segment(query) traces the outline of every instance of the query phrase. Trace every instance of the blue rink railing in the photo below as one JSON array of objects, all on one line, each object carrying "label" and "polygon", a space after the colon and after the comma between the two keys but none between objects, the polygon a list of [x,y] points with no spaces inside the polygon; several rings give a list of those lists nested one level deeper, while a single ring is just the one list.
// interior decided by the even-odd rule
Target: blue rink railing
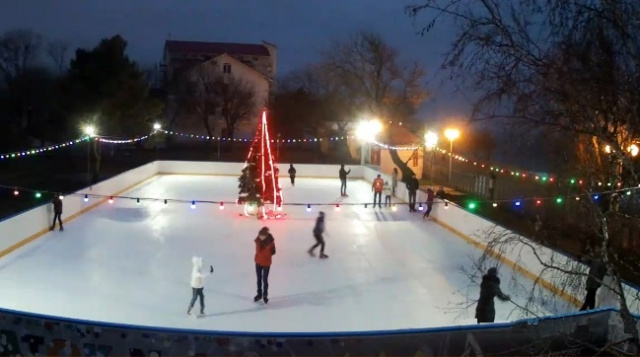
[{"label": "blue rink railing", "polygon": [[347,355],[388,356],[535,355],[590,355],[594,348],[601,348],[617,337],[610,327],[610,321],[618,315],[617,310],[608,309],[531,319],[522,319],[515,322],[433,328],[379,331],[309,333],[297,332],[288,333],[211,331],[152,327],[79,320],[19,312],[0,309],[0,355],[97,356],[194,356],[228,355],[239,356],[343,356]]}]

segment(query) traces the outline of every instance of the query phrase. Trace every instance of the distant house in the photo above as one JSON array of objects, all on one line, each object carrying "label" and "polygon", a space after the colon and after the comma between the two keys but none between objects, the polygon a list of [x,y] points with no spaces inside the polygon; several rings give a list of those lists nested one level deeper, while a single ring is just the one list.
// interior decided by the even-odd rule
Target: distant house
[{"label": "distant house", "polygon": [[[276,46],[267,42],[260,44],[181,41],[166,40],[165,44],[163,70],[164,83],[167,93],[171,93],[170,86],[178,79],[204,72],[244,82],[251,86],[256,96],[254,100],[256,114],[252,120],[238,127],[234,137],[241,138],[251,138],[255,130],[259,113],[267,104],[275,82],[277,62],[277,50]],[[175,96],[169,95],[167,99],[167,121],[174,124],[172,130],[201,135],[206,133],[201,119],[190,118],[183,112],[178,111]],[[221,121],[220,113],[214,111],[208,120],[215,132],[214,136],[226,136],[225,127]]]},{"label": "distant house", "polygon": [[[402,171],[400,166],[397,161],[398,160],[404,164],[406,168],[414,172],[419,180],[423,177],[424,155],[424,151],[420,137],[412,132],[404,126],[394,123],[385,125],[382,132],[379,136],[378,143],[383,145],[378,145],[374,143],[370,144],[365,151],[365,163],[375,166],[379,166],[381,172],[390,175],[395,167]],[[350,150],[353,158],[360,157],[360,151],[361,143],[356,139],[350,141]],[[397,155],[394,160],[389,148],[385,147],[384,145],[394,148]]]}]

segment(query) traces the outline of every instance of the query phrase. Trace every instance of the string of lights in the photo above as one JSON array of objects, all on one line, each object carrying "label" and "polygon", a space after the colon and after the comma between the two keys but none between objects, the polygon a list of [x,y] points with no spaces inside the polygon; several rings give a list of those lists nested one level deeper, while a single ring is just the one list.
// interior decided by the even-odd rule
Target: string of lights
[{"label": "string of lights", "polygon": [[[158,130],[166,134],[171,135],[186,137],[204,140],[225,141],[244,142],[248,142],[253,141],[253,139],[239,138],[229,138],[212,136],[191,134],[184,133],[172,131],[162,130],[162,129]],[[270,139],[270,142],[275,143],[290,143],[313,142],[318,142],[327,140],[331,141],[346,140],[353,139],[355,136],[335,136],[337,137],[315,138],[291,139]]]},{"label": "string of lights", "polygon": [[98,141],[107,143],[118,144],[132,143],[148,139],[150,137],[155,134],[157,133],[155,131],[147,135],[131,139],[115,140],[108,139],[101,137],[96,138]]},{"label": "string of lights", "polygon": [[[640,187],[634,187],[596,192],[587,192],[579,194],[567,195],[562,195],[551,197],[532,197],[504,200],[473,200],[469,201],[464,205],[467,209],[472,210],[476,209],[485,204],[490,205],[494,208],[501,206],[510,205],[517,207],[522,207],[527,203],[532,203],[536,206],[540,206],[545,202],[553,202],[556,204],[562,204],[569,200],[579,201],[583,199],[591,199],[596,202],[603,196],[623,193],[628,196],[632,195],[632,191],[640,190]],[[105,195],[86,193],[72,193],[66,195],[66,197],[73,196],[83,197],[84,202],[88,202],[92,199],[107,200],[108,204],[113,204],[117,200],[135,201],[137,205],[145,201],[169,203],[188,204],[193,210],[200,204],[209,204],[218,205],[219,209],[222,210],[229,205],[239,205],[237,201],[221,200],[177,199],[116,195]],[[277,205],[276,210],[281,211],[284,206],[306,206],[306,211],[311,211],[313,207],[334,207],[334,211],[340,211],[341,206],[359,206],[367,208],[374,203],[371,202],[317,203],[319,202],[301,203],[289,202]],[[51,191],[12,186],[0,185],[2,189],[12,190],[13,196],[17,197],[24,193],[28,193],[33,194],[36,199],[41,199],[45,195],[52,197],[60,193]],[[444,204],[444,209],[448,208],[450,201],[445,199],[432,203],[435,205],[440,204]],[[418,210],[422,211],[428,202],[418,202]],[[390,207],[392,211],[396,211],[399,203],[393,203]],[[61,194],[60,198],[64,200],[65,194]]]},{"label": "string of lights", "polygon": [[0,160],[16,158],[28,156],[32,156],[38,154],[62,148],[71,146],[76,144],[90,139],[90,137],[84,137],[78,139],[40,148],[37,148],[21,151],[4,154],[0,154]]}]

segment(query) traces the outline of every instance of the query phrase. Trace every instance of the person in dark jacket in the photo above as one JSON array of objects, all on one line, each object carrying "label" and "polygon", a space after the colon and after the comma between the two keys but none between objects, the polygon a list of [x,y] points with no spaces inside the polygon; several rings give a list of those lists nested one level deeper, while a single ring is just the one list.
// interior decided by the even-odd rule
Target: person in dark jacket
[{"label": "person in dark jacket", "polygon": [[435,194],[433,190],[431,188],[427,188],[426,192],[427,194],[427,199],[426,203],[427,207],[425,212],[423,216],[423,219],[429,218],[429,216],[432,210],[434,199]]},{"label": "person in dark jacket", "polygon": [[296,170],[293,165],[294,164],[290,164],[290,169],[289,167],[288,173],[290,177],[290,179],[292,186],[295,186],[295,182]]},{"label": "person in dark jacket", "polygon": [[314,251],[317,247],[320,247],[320,258],[324,259],[328,258],[328,255],[324,254],[325,244],[324,240],[323,235],[325,228],[325,213],[320,211],[313,230],[313,234],[316,240],[316,244],[313,245],[308,251],[309,255],[313,257],[315,256]]},{"label": "person in dark jacket", "polygon": [[254,298],[254,302],[258,302],[262,299],[265,303],[268,303],[268,290],[269,286],[268,282],[268,278],[272,261],[272,257],[276,252],[275,242],[273,237],[270,233],[268,227],[262,227],[254,241],[255,245],[255,265],[257,280],[257,294]]},{"label": "person in dark jacket", "polygon": [[502,292],[500,288],[500,280],[497,274],[497,269],[494,267],[488,269],[487,274],[483,276],[480,288],[480,296],[477,304],[475,317],[478,324],[483,323],[491,323],[495,321],[495,313],[494,298],[497,297],[503,301],[509,301],[510,297]]},{"label": "person in dark jacket", "polygon": [[415,173],[413,173],[406,183],[406,187],[408,191],[410,212],[417,212],[416,207],[415,209],[416,201],[417,191],[419,188],[419,182],[417,178],[416,177]]},{"label": "person in dark jacket", "polygon": [[344,165],[341,165],[341,167],[339,171],[339,176],[341,183],[341,189],[340,189],[342,198],[343,197],[347,197],[348,196],[346,192],[347,184],[347,175],[350,174],[351,170],[345,170]]},{"label": "person in dark jacket", "polygon": [[63,212],[63,203],[61,198],[61,194],[56,194],[52,202],[54,210],[54,215],[52,224],[50,228],[51,232],[55,229],[56,221],[57,220],[59,224],[60,229],[58,230],[63,231],[63,223],[61,219],[61,216]]},{"label": "person in dark jacket", "polygon": [[582,259],[585,263],[589,265],[589,275],[586,282],[586,294],[585,299],[580,311],[590,310],[595,308],[596,302],[596,292],[601,286],[602,281],[607,273],[607,268],[605,264],[599,259],[595,258],[586,258],[586,257]]}]

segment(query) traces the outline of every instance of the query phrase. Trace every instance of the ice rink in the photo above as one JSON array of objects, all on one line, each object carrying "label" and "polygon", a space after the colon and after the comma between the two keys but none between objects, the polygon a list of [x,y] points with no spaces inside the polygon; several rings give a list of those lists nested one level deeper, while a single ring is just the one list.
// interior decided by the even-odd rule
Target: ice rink
[{"label": "ice rink", "polygon": [[[473,256],[478,250],[432,221],[422,221],[422,213],[410,213],[403,203],[394,211],[343,205],[337,212],[333,205],[306,210],[306,203],[371,202],[371,185],[363,181],[349,181],[348,198],[339,197],[339,180],[299,178],[293,188],[287,178],[281,178],[285,203],[304,203],[301,207],[284,206],[285,219],[264,221],[239,216],[240,207],[228,204],[223,211],[215,204],[200,204],[193,210],[188,203],[153,201],[118,199],[112,204],[105,203],[66,224],[64,232],[51,232],[0,260],[0,306],[5,308],[73,318],[139,325],[213,330],[291,332],[385,330],[467,324],[475,323],[473,299],[477,299],[479,289],[462,270],[473,270]],[[122,195],[136,197],[194,200],[235,201],[238,192],[237,177],[160,175]],[[270,274],[269,304],[253,303],[256,292],[253,239],[264,224],[271,228],[277,248]],[[192,255],[202,256],[206,267],[213,265],[216,272],[205,282],[206,316],[202,318],[187,317],[186,312],[191,296],[190,277]],[[327,213],[326,252],[330,259],[311,258],[305,251],[314,243],[311,231],[319,209]],[[503,266],[500,270],[503,290],[511,295],[516,304],[525,305],[525,291],[510,291],[510,280],[530,287],[534,284]],[[513,313],[515,304],[498,302],[496,298],[497,322],[523,317]],[[567,304],[559,301],[535,307],[542,313],[561,313]]]}]

